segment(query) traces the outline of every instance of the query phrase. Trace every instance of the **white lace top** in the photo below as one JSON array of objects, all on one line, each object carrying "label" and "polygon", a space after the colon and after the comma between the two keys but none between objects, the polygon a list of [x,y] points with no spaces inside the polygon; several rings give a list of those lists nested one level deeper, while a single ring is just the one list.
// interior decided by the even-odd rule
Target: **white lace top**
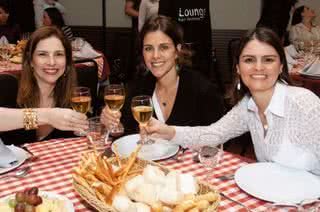
[{"label": "white lace top", "polygon": [[289,36],[291,42],[294,42],[298,40],[303,40],[301,41],[310,40],[319,40],[320,38],[320,27],[318,26],[316,26],[312,27],[311,32],[302,22],[291,27]]},{"label": "white lace top", "polygon": [[[183,146],[196,146],[198,142],[202,145],[217,145],[246,132],[250,131],[254,146],[255,153],[258,161],[271,161],[280,163],[288,166],[306,170],[320,175],[320,100],[317,96],[307,89],[285,85],[281,83],[277,83],[275,89],[274,94],[265,112],[268,124],[268,129],[264,136],[264,129],[260,120],[257,107],[255,103],[251,97],[246,96],[223,117],[215,123],[205,127],[176,127],[176,134],[172,141]],[[205,134],[210,134],[210,136],[206,136],[207,140],[199,141],[199,136]]]}]

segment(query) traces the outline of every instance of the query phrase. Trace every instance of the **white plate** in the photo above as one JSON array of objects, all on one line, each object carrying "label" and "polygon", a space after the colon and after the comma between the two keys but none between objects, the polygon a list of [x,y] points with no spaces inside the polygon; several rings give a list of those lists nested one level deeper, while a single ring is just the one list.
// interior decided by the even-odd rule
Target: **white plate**
[{"label": "white plate", "polygon": [[[67,212],[74,212],[75,210],[72,202],[66,197],[62,195],[51,192],[43,191],[39,191],[39,196],[48,198],[49,199],[56,199],[64,201],[65,205],[65,208]],[[8,202],[9,200],[14,198],[15,194],[10,194],[12,195],[9,195],[0,199],[0,202]]]},{"label": "white plate", "polygon": [[240,188],[246,192],[260,199],[276,203],[289,204],[296,204],[300,203],[304,200],[315,199],[320,197],[320,177],[303,170],[288,168],[275,163],[266,163],[259,163],[249,164],[238,169],[235,174],[235,181]]},{"label": "white plate", "polygon": [[[176,154],[179,150],[179,146],[171,144],[167,141],[158,139],[157,138],[156,143],[148,145],[143,145],[139,153],[138,152],[138,157],[145,160],[160,160],[168,158]],[[112,143],[112,150],[114,153],[115,144],[117,147],[117,151],[121,157],[128,157],[132,151],[134,151],[137,145],[137,141],[141,139],[139,134],[132,134],[134,135],[130,135],[122,137],[116,140]]]},{"label": "white plate", "polygon": [[18,147],[11,145],[7,145],[7,146],[15,155],[18,161],[18,162],[13,165],[13,166],[5,168],[0,168],[0,174],[2,174],[14,169],[20,166],[28,157],[28,153],[24,150]]}]

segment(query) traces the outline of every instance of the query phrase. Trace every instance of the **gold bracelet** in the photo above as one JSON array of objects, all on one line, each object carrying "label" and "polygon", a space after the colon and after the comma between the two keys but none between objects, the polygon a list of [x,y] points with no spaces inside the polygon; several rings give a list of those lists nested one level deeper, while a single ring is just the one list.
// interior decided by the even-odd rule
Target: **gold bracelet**
[{"label": "gold bracelet", "polygon": [[37,129],[38,127],[38,117],[36,111],[31,108],[27,108],[23,110],[23,123],[25,130],[30,130]]}]

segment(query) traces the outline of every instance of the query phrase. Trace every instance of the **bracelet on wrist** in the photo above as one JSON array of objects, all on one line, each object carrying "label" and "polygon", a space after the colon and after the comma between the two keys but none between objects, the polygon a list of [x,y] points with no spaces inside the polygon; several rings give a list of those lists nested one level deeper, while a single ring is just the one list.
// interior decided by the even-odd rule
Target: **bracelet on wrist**
[{"label": "bracelet on wrist", "polygon": [[36,111],[31,108],[27,108],[23,110],[23,121],[24,129],[26,130],[30,130],[37,129],[38,127],[38,116]]}]

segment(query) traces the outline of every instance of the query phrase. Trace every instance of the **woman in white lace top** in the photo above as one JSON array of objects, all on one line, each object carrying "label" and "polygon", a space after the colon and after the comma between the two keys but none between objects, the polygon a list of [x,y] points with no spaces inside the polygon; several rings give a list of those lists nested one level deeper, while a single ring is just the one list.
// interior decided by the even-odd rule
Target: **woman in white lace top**
[{"label": "woman in white lace top", "polygon": [[[233,99],[236,104],[228,113],[217,122],[205,127],[188,127],[168,126],[153,118],[146,129],[152,136],[165,138],[183,146],[206,145],[217,145],[246,132],[250,131],[254,146],[256,156],[259,161],[273,161],[288,166],[310,171],[320,176],[320,99],[310,91],[305,89],[291,86],[289,81],[287,64],[284,51],[282,47],[279,39],[271,30],[264,28],[258,28],[247,33],[242,39],[235,59],[234,69],[237,73],[234,80]],[[208,140],[199,142],[199,136],[204,134],[210,134]]]},{"label": "woman in white lace top", "polygon": [[289,36],[290,40],[293,44],[297,44],[297,42],[302,41],[309,42],[311,41],[320,40],[320,27],[314,24],[313,20],[314,21],[316,17],[314,10],[306,6],[299,6],[294,12],[292,20],[292,27],[291,27]]}]

